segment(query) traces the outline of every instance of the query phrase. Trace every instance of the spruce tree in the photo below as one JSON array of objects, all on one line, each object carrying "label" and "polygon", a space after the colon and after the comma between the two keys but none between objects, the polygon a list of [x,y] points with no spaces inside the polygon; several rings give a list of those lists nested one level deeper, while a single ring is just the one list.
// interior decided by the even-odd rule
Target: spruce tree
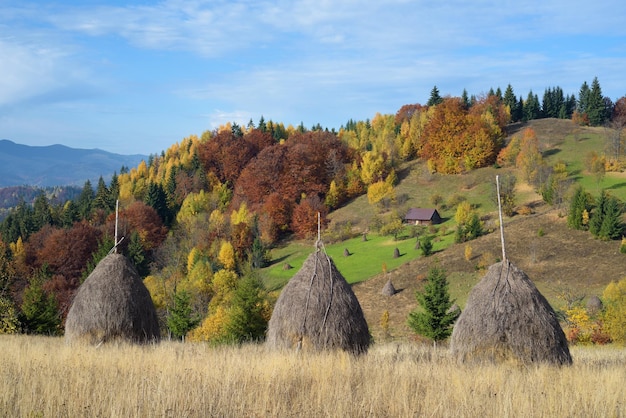
[{"label": "spruce tree", "polygon": [[600,231],[604,220],[605,208],[607,201],[607,194],[603,189],[596,203],[596,206],[592,213],[591,217],[589,221],[589,230],[594,237],[599,237]]},{"label": "spruce tree", "polygon": [[266,313],[266,306],[265,302],[267,294],[259,277],[252,271],[247,271],[239,280],[232,296],[230,320],[226,327],[229,341],[238,343],[261,340],[265,335],[268,321]]},{"label": "spruce tree", "polygon": [[567,224],[570,228],[578,230],[586,229],[587,225],[584,224],[583,219],[583,214],[585,211],[589,212],[590,207],[589,203],[589,199],[588,195],[580,185],[575,191],[573,197],[571,201],[567,220]]},{"label": "spruce tree", "polygon": [[200,318],[197,316],[192,314],[191,295],[185,290],[179,290],[174,295],[174,304],[167,318],[167,326],[168,328],[176,339],[183,339],[186,334],[200,323]]},{"label": "spruce tree", "polygon": [[95,196],[93,202],[93,208],[97,209],[101,209],[108,213],[114,209],[114,205],[112,208],[111,203],[110,192],[105,183],[102,176],[100,176],[98,182],[96,189]]},{"label": "spruce tree", "polygon": [[84,184],[83,188],[77,202],[78,210],[81,219],[89,219],[92,209],[94,197],[94,192],[90,181],[88,179]]},{"label": "spruce tree", "polygon": [[621,205],[616,197],[609,196],[605,205],[603,219],[598,236],[600,239],[607,240],[612,240],[620,238],[622,236],[623,226],[621,219],[622,210]]},{"label": "spruce tree", "polygon": [[606,107],[598,79],[595,77],[592,83],[588,96],[586,112],[591,126],[601,126],[605,121],[607,116]]},{"label": "spruce tree", "polygon": [[53,294],[45,292],[43,288],[43,284],[48,276],[45,267],[30,279],[30,283],[24,292],[21,308],[24,320],[23,325],[25,330],[30,333],[39,334],[58,335],[61,322],[59,313],[57,300]]},{"label": "spruce tree", "polygon": [[454,301],[450,299],[446,274],[442,268],[435,266],[429,270],[423,292],[416,292],[416,299],[421,309],[416,309],[410,313],[407,321],[410,328],[418,334],[433,340],[434,344],[447,338],[451,335],[453,325],[460,314],[460,310],[451,310]]},{"label": "spruce tree", "polygon": [[516,122],[518,120],[515,120],[514,115],[515,110],[517,106],[517,100],[512,87],[509,83],[504,93],[503,102],[506,106],[508,106],[510,113],[512,122]]},{"label": "spruce tree", "polygon": [[434,106],[441,103],[444,99],[441,97],[438,89],[435,85],[431,91],[430,96],[430,97],[427,103],[428,106]]},{"label": "spruce tree", "polygon": [[582,114],[586,113],[588,109],[590,90],[588,85],[585,80],[580,88],[579,93],[577,105],[577,109],[578,113]]}]

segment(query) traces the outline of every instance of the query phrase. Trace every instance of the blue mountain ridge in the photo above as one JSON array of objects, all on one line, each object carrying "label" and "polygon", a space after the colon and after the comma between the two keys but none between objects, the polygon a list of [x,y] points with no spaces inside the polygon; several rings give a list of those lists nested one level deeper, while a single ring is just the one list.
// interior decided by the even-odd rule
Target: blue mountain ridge
[{"label": "blue mountain ridge", "polygon": [[31,146],[19,144],[3,138],[0,142],[0,187],[4,187],[26,185],[42,187],[61,186],[82,186],[88,179],[95,185],[101,175],[108,183],[114,172],[119,173],[122,166],[131,168],[135,167],[143,160],[147,160],[147,156],[138,154],[132,155],[121,155],[97,149],[85,149],[73,148],[62,145],[38,146]]}]

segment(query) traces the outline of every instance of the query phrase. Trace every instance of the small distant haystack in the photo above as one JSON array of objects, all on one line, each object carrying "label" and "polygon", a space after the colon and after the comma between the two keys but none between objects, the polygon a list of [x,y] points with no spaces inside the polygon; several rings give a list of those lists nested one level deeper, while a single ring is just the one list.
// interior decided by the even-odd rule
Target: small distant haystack
[{"label": "small distant haystack", "polygon": [[385,296],[392,296],[397,293],[397,291],[393,285],[391,279],[388,279],[382,290],[382,294]]},{"label": "small distant haystack", "polygon": [[354,293],[331,259],[322,250],[317,250],[307,258],[302,267],[291,279],[282,291],[275,305],[274,310],[268,325],[267,346],[274,349],[299,349],[315,351],[330,349],[340,349],[355,354],[366,353],[370,344],[370,333],[360,305]]},{"label": "small distant haystack", "polygon": [[451,353],[461,361],[475,360],[486,361],[514,360],[525,364],[542,362],[560,365],[570,365],[572,361],[565,336],[560,326],[554,311],[547,301],[524,272],[506,260],[490,267],[486,275],[472,290],[469,296],[466,307],[455,324],[451,338],[450,347]]},{"label": "small distant haystack", "polygon": [[65,339],[69,342],[82,342],[90,344],[98,344],[110,341],[124,341],[138,343],[159,342],[160,336],[157,314],[150,295],[133,265],[122,254],[110,254],[101,260],[78,290],[68,314],[65,327]]},{"label": "small distant haystack", "polygon": [[589,297],[586,304],[586,307],[589,314],[594,315],[603,310],[603,304],[601,300],[597,295],[592,295],[594,296]]}]

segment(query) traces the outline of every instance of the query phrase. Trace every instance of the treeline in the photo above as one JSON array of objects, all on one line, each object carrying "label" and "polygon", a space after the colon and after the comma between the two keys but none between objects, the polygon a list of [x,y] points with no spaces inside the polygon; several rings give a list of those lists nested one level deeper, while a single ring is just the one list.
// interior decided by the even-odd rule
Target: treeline
[{"label": "treeline", "polygon": [[[521,101],[522,119],[538,114],[524,111],[535,98],[507,103],[513,91],[509,86],[503,96],[498,90],[481,97],[441,97],[435,86],[427,105],[413,104],[402,106],[395,115],[376,115],[371,121],[350,121],[337,132],[322,128],[319,124],[308,129],[302,125],[295,127],[261,119],[243,126],[231,124],[187,138],[132,168],[116,174],[108,185],[101,178],[95,188],[87,181],[77,198],[56,205],[44,194],[39,195],[32,206],[20,203],[0,225],[0,301],[5,308],[0,331],[59,332],[73,294],[98,261],[110,250],[114,241],[115,202],[119,199],[121,250],[133,261],[144,280],[162,317],[163,331],[177,337],[216,342],[262,338],[273,302],[270,294],[263,289],[256,270],[268,263],[268,249],[284,237],[312,238],[317,232],[317,213],[326,226],[328,213],[366,192],[381,198],[396,184],[398,164],[418,158],[426,161],[431,172],[459,173],[496,163],[503,147],[506,125],[515,119]],[[549,89],[539,114],[558,107],[560,115],[568,115],[572,98],[562,97],[561,89]],[[589,122],[596,121],[589,96],[581,95],[570,115],[586,115]],[[621,107],[605,102],[604,117]]]}]

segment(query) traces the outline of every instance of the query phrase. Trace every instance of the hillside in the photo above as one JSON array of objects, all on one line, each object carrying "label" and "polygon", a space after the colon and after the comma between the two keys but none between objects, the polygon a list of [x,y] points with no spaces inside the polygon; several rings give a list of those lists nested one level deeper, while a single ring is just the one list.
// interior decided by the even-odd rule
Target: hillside
[{"label": "hillside", "polygon": [[39,146],[29,146],[20,144],[4,139],[0,141],[0,187],[16,186],[25,185],[43,187],[73,185],[82,186],[88,179],[94,184],[101,175],[107,182],[115,171],[119,172],[122,166],[131,167],[136,166],[148,157],[141,155],[124,155],[116,154],[97,149],[80,149],[72,148],[61,145]]},{"label": "hillside", "polygon": [[[560,309],[569,300],[601,294],[607,283],[626,277],[626,256],[619,254],[619,241],[606,242],[594,239],[591,233],[569,229],[566,224],[566,207],[555,208],[543,203],[540,196],[520,180],[516,191],[519,208],[524,205],[533,206],[534,213],[505,219],[505,231],[507,255],[510,260],[525,271],[555,308]],[[452,295],[463,308],[470,290],[484,274],[476,268],[481,263],[492,263],[502,256],[498,232],[493,232],[470,242],[473,256],[469,262],[464,259],[465,244],[456,244],[427,258],[419,257],[383,275],[378,267],[369,280],[353,279],[355,292],[363,308],[371,331],[375,338],[383,338],[379,320],[386,309],[390,315],[390,333],[393,338],[406,338],[411,335],[406,324],[407,314],[417,306],[414,296],[432,264],[437,263],[447,271]],[[583,172],[583,161],[586,153],[592,149],[601,154],[604,150],[604,138],[602,128],[581,128],[566,120],[543,119],[510,126],[509,136],[517,134],[526,127],[532,127],[539,138],[546,161],[551,165],[559,159],[564,160],[578,183],[584,184],[590,193],[596,196],[603,187],[623,200],[626,194],[624,173],[608,173],[599,182]],[[489,167],[461,175],[447,176],[429,174],[423,163],[412,162],[405,165],[399,173],[400,183],[396,189],[396,195],[406,195],[404,208],[414,206],[431,207],[430,199],[433,194],[439,194],[448,202],[456,195],[468,200],[479,210],[487,226],[491,228],[495,227],[496,207],[490,196],[496,174],[502,175],[506,170]],[[337,224],[348,223],[360,231],[366,231],[374,217],[379,216],[367,202],[367,196],[362,196],[331,214],[331,228]],[[444,225],[449,232],[455,228],[454,208],[442,207],[440,211],[445,220]],[[380,292],[389,277],[400,292],[392,297],[383,296]],[[282,262],[291,261],[287,256]]]}]

